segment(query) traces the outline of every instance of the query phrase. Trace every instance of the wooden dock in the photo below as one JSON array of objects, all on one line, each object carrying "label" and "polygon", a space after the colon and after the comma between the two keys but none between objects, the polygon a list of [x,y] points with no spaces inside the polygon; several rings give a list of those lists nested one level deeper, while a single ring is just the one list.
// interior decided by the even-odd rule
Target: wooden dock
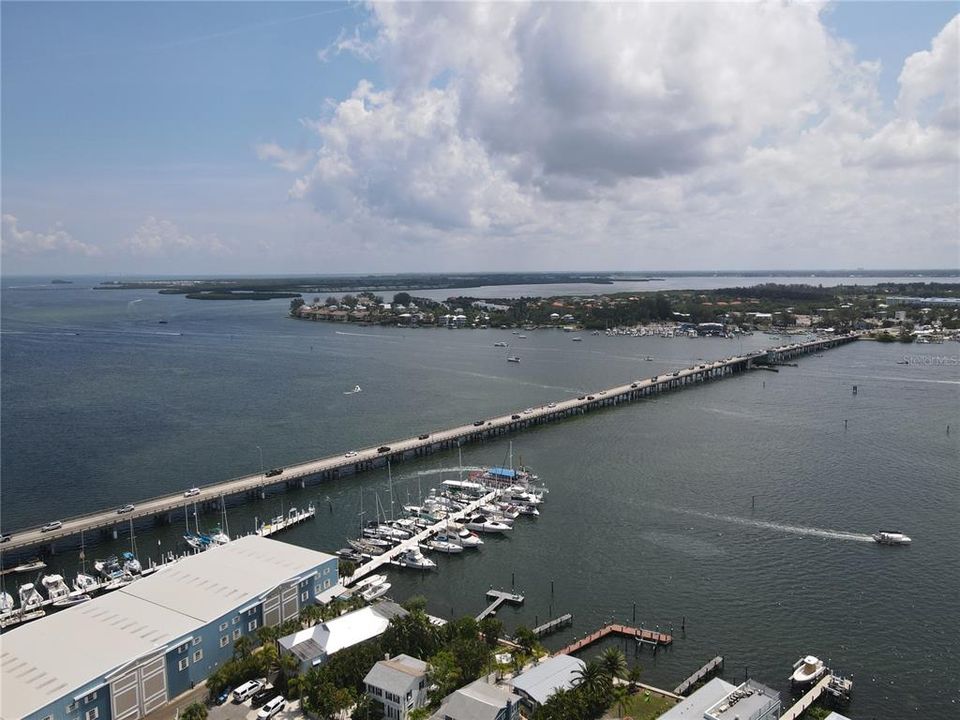
[{"label": "wooden dock", "polygon": [[722,656],[717,656],[711,660],[686,679],[673,690],[674,694],[684,696],[694,687],[699,683],[717,672],[722,671],[724,661]]},{"label": "wooden dock", "polygon": [[573,621],[573,614],[567,613],[538,626],[532,630],[533,634],[538,638],[542,637],[565,627],[572,625]]},{"label": "wooden dock", "polygon": [[525,599],[523,595],[491,589],[487,591],[486,597],[492,600],[491,604],[480,613],[475,619],[479,622],[491,615],[495,614],[501,605],[507,602],[518,605],[522,605]]},{"label": "wooden dock", "polygon": [[288,511],[286,516],[278,516],[274,518],[269,522],[265,522],[256,530],[256,534],[264,537],[268,537],[314,517],[315,515],[315,506],[311,503],[305,510],[299,510],[296,508],[292,508]]},{"label": "wooden dock", "polygon": [[671,635],[648,630],[635,628],[619,624],[610,624],[563,648],[554,654],[574,654],[599,641],[611,635],[615,635],[630,638],[642,643],[651,644],[655,646],[664,646],[672,644],[673,640]]},{"label": "wooden dock", "polygon": [[813,703],[817,701],[831,682],[832,676],[828,673],[818,682],[791,707],[780,716],[780,720],[797,720]]}]

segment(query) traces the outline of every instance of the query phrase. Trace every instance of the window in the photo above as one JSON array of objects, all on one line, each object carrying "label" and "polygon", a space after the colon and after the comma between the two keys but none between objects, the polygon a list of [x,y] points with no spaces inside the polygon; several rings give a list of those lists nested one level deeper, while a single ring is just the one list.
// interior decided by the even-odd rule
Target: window
[{"label": "window", "polygon": [[95,707],[85,713],[85,720],[97,720],[99,716],[99,708]]},{"label": "window", "polygon": [[178,647],[178,653],[181,654],[185,653],[188,648],[188,644],[184,644]]},{"label": "window", "polygon": [[257,629],[257,624],[258,626],[257,620],[253,620],[248,623],[248,631],[253,631]]},{"label": "window", "polygon": [[327,580],[325,580],[323,585],[324,589],[329,588],[331,584],[331,582],[328,578]]},{"label": "window", "polygon": [[53,716],[52,715],[48,715],[41,719],[42,720],[53,720]]},{"label": "window", "polygon": [[203,653],[202,649],[196,651],[193,655],[193,659],[194,663],[199,662],[203,657]]},{"label": "window", "polygon": [[302,602],[304,602],[308,601],[309,596],[309,592],[302,592],[300,598]]},{"label": "window", "polygon": [[194,646],[198,645],[202,641],[202,637],[197,637],[193,639],[192,644]]},{"label": "window", "polygon": [[240,616],[238,615],[233,618],[232,623],[233,624],[235,625],[236,624],[240,621]]},{"label": "window", "polygon": [[324,567],[323,573],[324,575],[328,575],[330,573],[331,569],[330,567],[326,567],[325,569]]},{"label": "window", "polygon": [[221,636],[220,640],[220,644],[219,642],[221,648],[225,646],[229,643],[230,639],[229,636],[225,635],[226,636]]},{"label": "window", "polygon": [[255,615],[256,611],[256,607],[254,607],[247,611],[247,615],[250,616],[251,616]]},{"label": "window", "polygon": [[219,625],[219,630],[222,631],[228,628],[228,623],[226,622],[224,622]]},{"label": "window", "polygon": [[94,692],[85,697],[84,700],[85,704],[93,701],[97,699],[97,691],[94,691]]},{"label": "window", "polygon": [[233,638],[234,640],[238,639],[241,635],[241,630],[242,629],[238,628],[233,631]]},{"label": "window", "polygon": [[75,700],[66,706],[66,712],[69,713],[76,711],[79,707],[79,703]]},{"label": "window", "polygon": [[178,666],[178,671],[182,671],[188,667],[189,663],[189,659],[188,658],[184,658],[179,661]]}]

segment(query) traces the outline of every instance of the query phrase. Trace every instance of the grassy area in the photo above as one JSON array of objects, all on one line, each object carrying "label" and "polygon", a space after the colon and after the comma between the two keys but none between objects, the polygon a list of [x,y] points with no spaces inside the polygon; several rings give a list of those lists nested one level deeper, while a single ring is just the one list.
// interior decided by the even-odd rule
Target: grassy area
[{"label": "grassy area", "polygon": [[653,720],[677,704],[675,700],[641,691],[635,695],[630,696],[625,704],[623,715],[619,714],[619,709],[616,705],[606,714],[604,718],[632,718],[632,720]]}]

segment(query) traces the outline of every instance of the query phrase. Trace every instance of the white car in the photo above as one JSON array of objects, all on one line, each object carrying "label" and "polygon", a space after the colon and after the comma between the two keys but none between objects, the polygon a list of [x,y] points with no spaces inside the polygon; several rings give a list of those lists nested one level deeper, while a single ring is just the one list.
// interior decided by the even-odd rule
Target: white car
[{"label": "white car", "polygon": [[357,456],[357,451],[348,451],[345,455],[344,457],[348,458]]},{"label": "white car", "polygon": [[523,411],[523,414],[531,414],[535,411],[531,408],[528,408]]},{"label": "white car", "polygon": [[62,521],[56,520],[58,521],[53,521],[46,524],[41,527],[41,532],[45,533],[59,529],[62,527]]},{"label": "white car", "polygon": [[183,495],[185,497],[192,497],[200,494],[199,488],[191,488],[184,492]]},{"label": "white car", "polygon": [[264,705],[257,714],[258,720],[267,720],[283,710],[286,706],[286,700],[281,696],[277,696]]},{"label": "white car", "polygon": [[554,408],[556,407],[556,403],[549,403],[548,406],[548,408]]},{"label": "white car", "polygon": [[234,703],[241,703],[247,699],[262,688],[264,684],[258,680],[252,680],[242,684],[233,691],[232,696]]}]

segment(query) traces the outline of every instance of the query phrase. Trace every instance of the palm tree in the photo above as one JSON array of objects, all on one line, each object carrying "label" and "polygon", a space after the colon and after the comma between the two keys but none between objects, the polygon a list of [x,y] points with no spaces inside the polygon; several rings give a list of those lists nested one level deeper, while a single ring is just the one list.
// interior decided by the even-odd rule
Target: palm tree
[{"label": "palm tree", "polygon": [[627,668],[626,659],[623,652],[617,648],[610,647],[601,654],[600,663],[605,673],[610,679],[611,683],[626,674]]},{"label": "palm tree", "polygon": [[578,677],[576,687],[581,688],[587,693],[591,695],[605,693],[607,689],[607,678],[603,668],[597,661],[591,660],[585,664],[583,668],[578,669],[576,673]]},{"label": "palm tree", "polygon": [[622,685],[614,685],[611,690],[611,694],[613,699],[613,703],[618,707],[618,716],[622,718],[624,714],[626,700],[629,696],[627,688]]},{"label": "palm tree", "polygon": [[642,676],[642,667],[638,664],[629,668],[626,678],[629,684],[629,690],[631,694],[636,693]]}]

